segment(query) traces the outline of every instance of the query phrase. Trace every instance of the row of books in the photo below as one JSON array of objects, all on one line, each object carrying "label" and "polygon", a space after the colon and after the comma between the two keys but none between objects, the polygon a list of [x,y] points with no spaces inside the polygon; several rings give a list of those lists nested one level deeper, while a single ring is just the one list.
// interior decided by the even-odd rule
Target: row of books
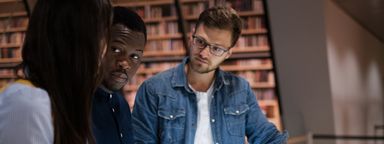
[{"label": "row of books", "polygon": [[243,28],[244,30],[251,29],[266,29],[265,23],[264,21],[264,17],[258,16],[253,16],[251,17],[242,17],[243,23]]},{"label": "row of books", "polygon": [[174,39],[170,40],[164,40],[148,41],[145,48],[144,55],[146,51],[173,51],[184,50],[183,44],[182,40],[178,39]]},{"label": "row of books", "polygon": [[186,5],[183,5],[182,7],[182,11],[185,17],[186,16],[194,16],[198,15],[206,9],[208,8],[208,3],[204,2],[199,2],[201,3],[194,3]]},{"label": "row of books", "polygon": [[253,92],[257,99],[258,100],[275,100],[275,89],[253,89]]},{"label": "row of books", "polygon": [[269,44],[267,35],[243,35],[242,37],[241,35],[238,41],[235,46],[236,47],[251,47],[255,46],[260,47],[267,47]]},{"label": "row of books", "polygon": [[6,18],[1,18],[0,21],[0,30],[10,28],[14,28],[27,27],[28,23],[28,18],[24,17],[12,17],[8,18],[10,17],[4,17]]},{"label": "row of books", "polygon": [[253,11],[260,12],[260,13],[264,12],[262,0],[227,0],[226,2],[226,6],[231,7],[236,10],[239,11]]},{"label": "row of books", "polygon": [[274,73],[271,71],[262,70],[259,70],[255,71],[242,71],[236,72],[237,75],[244,78],[252,85],[262,82],[263,83],[267,83],[273,85],[274,85]]},{"label": "row of books", "polygon": [[25,33],[23,32],[15,32],[11,33],[4,33],[0,34],[0,46],[10,44],[21,44],[23,42],[25,35]]},{"label": "row of books", "polygon": [[[131,7],[132,10],[136,11],[141,17],[146,19],[157,18],[175,16],[177,16],[174,4],[166,4],[162,5],[154,5],[135,7]],[[263,13],[264,12],[263,5],[261,0],[230,0],[226,2],[226,6],[231,7],[238,11],[239,12],[247,11],[251,11],[259,13]],[[186,16],[196,16],[209,7],[209,3],[207,2],[201,1],[203,2],[191,3],[183,5],[182,6],[182,13]]]},{"label": "row of books", "polygon": [[173,4],[167,4],[163,5],[149,6],[133,7],[129,8],[133,10],[139,15],[143,18],[146,19],[155,18],[168,17],[172,16],[176,16],[176,10]]},{"label": "row of books", "polygon": [[178,28],[179,30],[177,22],[166,22],[164,23],[158,23],[150,24],[146,25],[147,31],[147,35],[158,35],[171,34],[175,34],[179,33]]},{"label": "row of books", "polygon": [[20,49],[18,48],[1,48],[0,51],[0,58],[17,58],[21,57]]},{"label": "row of books", "polygon": [[0,69],[0,75],[10,75],[14,74],[14,70],[12,69]]}]

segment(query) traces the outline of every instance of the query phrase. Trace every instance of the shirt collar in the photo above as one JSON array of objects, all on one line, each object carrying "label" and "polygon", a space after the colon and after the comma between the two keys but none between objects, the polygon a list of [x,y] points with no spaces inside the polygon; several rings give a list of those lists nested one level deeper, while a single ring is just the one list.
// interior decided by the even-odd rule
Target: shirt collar
[{"label": "shirt collar", "polygon": [[114,97],[122,94],[121,93],[120,91],[110,91],[105,89],[105,87],[99,86],[96,90],[95,94],[95,98],[102,101],[109,101],[111,98],[112,95]]},{"label": "shirt collar", "polygon": [[[189,57],[185,57],[182,61],[182,63],[177,66],[173,72],[171,80],[172,87],[184,87],[188,92],[193,93],[193,91],[189,88],[187,80],[187,77],[184,69],[186,64],[189,62]],[[229,85],[229,81],[225,78],[224,73],[220,68],[218,68],[215,73],[215,77],[214,88],[215,90],[219,90],[223,85]]]}]

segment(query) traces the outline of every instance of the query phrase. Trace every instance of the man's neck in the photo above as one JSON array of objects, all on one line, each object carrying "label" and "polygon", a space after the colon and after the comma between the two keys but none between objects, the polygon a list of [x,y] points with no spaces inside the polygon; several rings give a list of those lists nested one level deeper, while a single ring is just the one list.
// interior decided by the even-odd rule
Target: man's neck
[{"label": "man's neck", "polygon": [[186,65],[185,67],[185,71],[187,76],[188,83],[192,86],[194,90],[202,92],[206,92],[209,88],[214,80],[214,77],[215,71],[214,71],[207,73],[199,73],[195,71],[192,70],[189,66],[190,65]]}]

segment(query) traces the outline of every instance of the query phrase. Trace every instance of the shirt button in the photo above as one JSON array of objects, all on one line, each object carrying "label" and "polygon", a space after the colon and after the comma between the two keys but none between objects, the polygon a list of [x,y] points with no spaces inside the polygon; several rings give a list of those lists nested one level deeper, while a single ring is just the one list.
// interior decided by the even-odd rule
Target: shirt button
[{"label": "shirt button", "polygon": [[123,138],[123,134],[121,133],[120,132],[120,137]]},{"label": "shirt button", "polygon": [[109,96],[110,100],[112,98],[112,94],[110,94]]},{"label": "shirt button", "polygon": [[172,119],[173,117],[173,115],[168,116]]},{"label": "shirt button", "polygon": [[239,110],[237,110],[236,112],[238,115],[239,111]]},{"label": "shirt button", "polygon": [[215,121],[215,119],[210,120],[214,123]]},{"label": "shirt button", "polygon": [[115,112],[115,110],[116,109],[112,108],[112,111]]}]

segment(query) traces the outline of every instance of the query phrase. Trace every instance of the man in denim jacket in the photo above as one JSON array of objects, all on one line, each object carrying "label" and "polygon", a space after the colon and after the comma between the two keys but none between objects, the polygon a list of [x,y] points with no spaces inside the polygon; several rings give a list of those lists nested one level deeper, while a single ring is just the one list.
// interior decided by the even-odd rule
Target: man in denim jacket
[{"label": "man in denim jacket", "polygon": [[190,40],[191,46],[189,57],[185,58],[181,64],[176,67],[161,73],[145,81],[140,87],[137,94],[133,114],[133,127],[135,131],[135,143],[155,144],[159,143],[170,144],[240,144],[245,143],[245,137],[247,137],[248,142],[252,144],[278,144],[285,143],[287,139],[287,133],[280,133],[273,124],[269,122],[260,109],[253,93],[247,81],[232,74],[221,71],[218,66],[226,59],[229,58],[232,52],[231,48],[233,47],[238,39],[241,32],[242,23],[239,17],[233,9],[221,7],[215,7],[206,10],[200,15],[192,36]]}]

